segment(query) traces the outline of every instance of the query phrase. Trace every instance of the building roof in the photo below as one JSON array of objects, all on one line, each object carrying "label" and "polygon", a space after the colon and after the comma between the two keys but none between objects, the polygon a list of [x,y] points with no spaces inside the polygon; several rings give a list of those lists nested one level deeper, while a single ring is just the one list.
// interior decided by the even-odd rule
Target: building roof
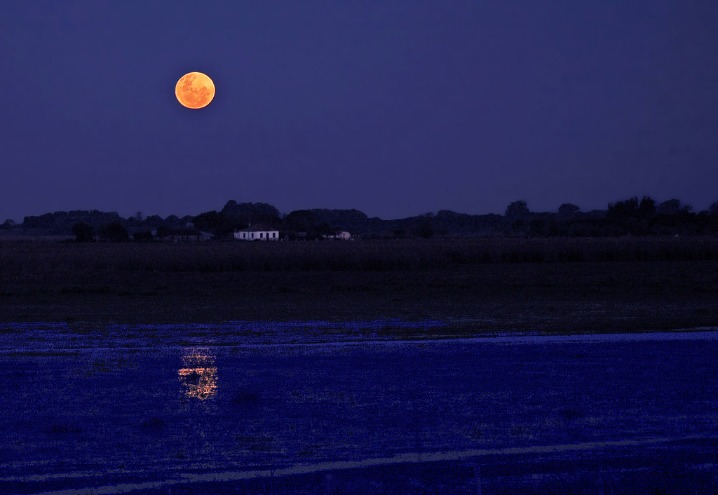
[{"label": "building roof", "polygon": [[278,232],[280,228],[266,225],[259,224],[255,225],[251,225],[244,229],[240,229],[239,232],[269,232],[274,231]]}]

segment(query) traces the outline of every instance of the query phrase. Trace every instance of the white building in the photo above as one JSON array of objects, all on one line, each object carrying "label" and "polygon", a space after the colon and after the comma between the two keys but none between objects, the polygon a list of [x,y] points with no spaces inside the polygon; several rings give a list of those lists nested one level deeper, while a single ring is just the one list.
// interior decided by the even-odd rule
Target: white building
[{"label": "white building", "polygon": [[342,231],[332,235],[324,235],[323,238],[328,239],[350,240],[351,240],[351,234],[346,231]]},{"label": "white building", "polygon": [[244,229],[234,232],[234,238],[238,240],[261,241],[275,241],[279,240],[279,230],[269,227],[259,225],[255,226],[250,225],[250,226]]}]

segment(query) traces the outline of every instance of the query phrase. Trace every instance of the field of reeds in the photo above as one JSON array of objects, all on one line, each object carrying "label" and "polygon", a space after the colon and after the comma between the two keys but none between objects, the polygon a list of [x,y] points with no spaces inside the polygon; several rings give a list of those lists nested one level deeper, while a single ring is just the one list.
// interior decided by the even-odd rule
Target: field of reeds
[{"label": "field of reeds", "polygon": [[451,320],[452,325],[482,330],[531,330],[586,331],[677,328],[718,325],[718,238],[673,238],[529,239],[519,238],[265,242],[145,243],[99,243],[0,241],[0,321],[184,321],[391,318],[415,319],[432,318]]},{"label": "field of reeds", "polygon": [[91,271],[207,272],[258,271],[383,271],[445,268],[454,265],[500,263],[614,262],[655,261],[718,261],[718,238],[670,238],[495,238],[473,239],[334,241],[165,243],[97,243],[6,241],[0,243],[0,264],[3,273],[36,273],[44,271],[60,271],[72,273]]}]

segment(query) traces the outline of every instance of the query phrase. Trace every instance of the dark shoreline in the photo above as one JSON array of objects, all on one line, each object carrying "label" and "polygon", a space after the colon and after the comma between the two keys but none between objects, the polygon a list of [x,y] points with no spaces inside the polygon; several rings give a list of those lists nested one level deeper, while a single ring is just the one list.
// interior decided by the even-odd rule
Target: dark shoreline
[{"label": "dark shoreline", "polygon": [[676,240],[647,238],[619,240],[587,239],[521,239],[408,242],[349,242],[253,244],[99,244],[0,242],[0,321],[116,322],[120,323],[323,320],[340,321],[384,319],[420,320],[431,319],[452,321],[450,332],[460,335],[507,331],[558,333],[658,331],[718,326],[718,239]]}]

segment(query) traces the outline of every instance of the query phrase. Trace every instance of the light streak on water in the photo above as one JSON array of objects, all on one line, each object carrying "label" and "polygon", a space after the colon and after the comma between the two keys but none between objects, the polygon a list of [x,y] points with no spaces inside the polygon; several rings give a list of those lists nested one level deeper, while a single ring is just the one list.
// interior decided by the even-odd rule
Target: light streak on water
[{"label": "light streak on water", "polygon": [[447,345],[457,344],[512,345],[588,344],[682,341],[718,341],[718,329],[705,327],[669,332],[629,333],[606,333],[555,335],[520,333],[471,334],[468,329],[465,337],[450,333],[451,321],[426,320],[418,321],[388,320],[366,320],[341,322],[318,321],[260,322],[238,321],[219,323],[157,324],[69,324],[60,322],[0,323],[0,333],[4,334],[0,346],[0,354],[127,351],[153,349],[178,350],[190,348],[247,348],[296,347],[331,348],[367,345],[376,346]]}]

